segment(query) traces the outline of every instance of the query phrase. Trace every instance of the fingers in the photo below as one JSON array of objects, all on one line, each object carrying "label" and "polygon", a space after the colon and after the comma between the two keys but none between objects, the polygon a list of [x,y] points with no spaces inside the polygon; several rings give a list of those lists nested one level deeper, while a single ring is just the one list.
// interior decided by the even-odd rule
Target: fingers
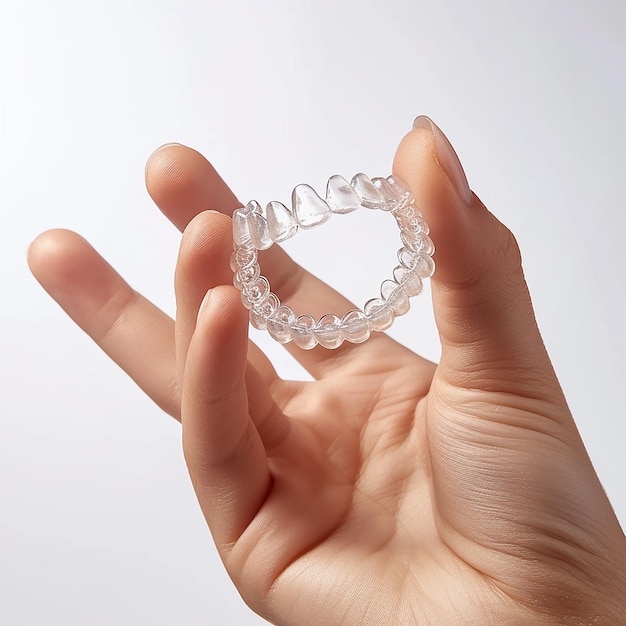
[{"label": "fingers", "polygon": [[166,412],[178,419],[180,411],[180,397],[176,383],[174,364],[174,325],[171,319],[130,287],[100,255],[82,238],[73,232],[62,230],[51,230],[40,235],[30,247],[28,259],[31,270],[40,283],[78,325]]},{"label": "fingers", "polygon": [[[175,277],[175,286],[177,309],[175,328],[178,377],[181,386],[185,374],[188,351],[198,323],[199,309],[208,290],[227,284],[233,276],[228,262],[232,248],[230,236],[231,222],[228,217],[215,212],[204,212],[195,217],[184,232]],[[279,380],[269,360],[252,342],[248,342],[247,356],[249,364],[246,375],[247,396],[250,404],[249,412],[267,447],[275,445],[285,436],[289,429],[288,421],[277,408],[268,388]],[[247,320],[247,311],[238,299],[237,305]]]},{"label": "fingers", "polygon": [[156,204],[169,220],[182,232],[193,218],[202,211],[209,210],[219,211],[229,216],[241,204],[210,163],[198,152],[190,148],[177,144],[171,144],[158,149],[150,158],[146,166],[146,185],[148,192]]},{"label": "fingers", "polygon": [[221,286],[209,291],[202,304],[187,355],[182,405],[183,445],[188,468],[199,500],[218,547],[224,550],[236,541],[258,511],[270,488],[271,481],[266,454],[261,438],[249,414],[249,404],[246,388],[248,312],[241,306],[238,292],[233,287]]},{"label": "fingers", "polygon": [[[150,159],[146,169],[146,180],[149,193],[166,216],[179,228],[184,229],[196,215],[208,209],[215,210],[230,216],[234,210],[241,205],[209,162],[197,152],[183,146],[173,145],[158,150]],[[347,299],[295,263],[277,244],[270,249],[261,253],[259,258],[263,274],[268,277],[273,291],[298,314],[307,312],[317,318],[332,312],[341,315],[355,307]],[[346,343],[340,348],[332,351],[319,347],[311,351],[304,351],[292,345],[286,346],[306,369],[318,378],[331,373],[338,367],[350,365],[372,363],[364,354],[381,353],[380,346],[384,346],[384,353],[391,356],[400,348],[385,335],[376,334],[365,345],[359,346]],[[213,246],[222,250],[231,245],[232,238],[230,228],[222,228],[225,222],[219,228],[219,237],[224,237],[224,245],[218,242],[218,236],[211,234],[205,244],[197,244],[200,235],[194,234],[189,238],[196,250],[209,249]],[[232,274],[227,264],[221,264],[219,271],[219,281],[213,280],[213,284],[231,284]],[[202,284],[193,298],[197,306],[208,285]],[[195,311],[190,322],[191,328],[195,322]],[[199,264],[203,265],[207,261],[199,259]],[[355,354],[359,357],[356,361],[351,357]],[[201,224],[193,224],[194,229]],[[185,332],[189,337],[189,327]]]},{"label": "fingers", "polygon": [[[232,272],[229,261],[232,250],[231,227],[231,220],[224,215],[210,211],[206,211],[196,216],[185,230],[182,240],[175,274],[176,314],[176,357],[178,382],[182,381],[187,352],[196,324],[199,307],[207,291],[215,286],[232,284]],[[252,365],[269,381],[276,380],[277,376],[270,362],[260,350],[251,344],[249,351],[249,357]]]},{"label": "fingers", "polygon": [[[501,386],[504,381],[512,381],[518,393],[522,384],[531,392],[561,393],[553,376],[545,389],[539,389],[551,366],[536,325],[530,298],[523,275],[519,251],[513,235],[494,217],[470,191],[463,170],[453,149],[443,134],[427,117],[416,119],[415,129],[403,139],[395,157],[394,172],[411,186],[417,202],[431,228],[431,236],[436,246],[436,270],[432,282],[435,313],[442,344],[442,369],[454,385],[475,387],[479,379],[483,385]],[[542,373],[538,376],[532,375],[532,371]]]},{"label": "fingers", "polygon": [[195,328],[199,307],[207,291],[215,286],[230,284],[232,274],[228,261],[232,247],[229,237],[230,220],[222,215],[205,212],[198,215],[183,235],[175,275],[176,313],[176,338],[177,370],[178,380],[182,382],[187,351]]}]

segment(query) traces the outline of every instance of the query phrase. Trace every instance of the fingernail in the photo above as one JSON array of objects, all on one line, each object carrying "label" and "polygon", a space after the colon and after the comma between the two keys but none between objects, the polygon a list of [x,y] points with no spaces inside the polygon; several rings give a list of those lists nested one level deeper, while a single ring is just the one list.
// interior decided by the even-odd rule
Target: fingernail
[{"label": "fingernail", "polygon": [[467,179],[456,152],[447,138],[444,134],[431,119],[423,115],[416,118],[413,125],[414,129],[422,128],[430,130],[433,134],[436,140],[436,147],[437,151],[436,158],[442,168],[454,186],[461,199],[468,205],[472,204],[473,198]]},{"label": "fingernail", "polygon": [[197,319],[199,320],[205,316],[207,308],[212,295],[213,289],[209,289],[204,296],[202,301],[198,310]]}]

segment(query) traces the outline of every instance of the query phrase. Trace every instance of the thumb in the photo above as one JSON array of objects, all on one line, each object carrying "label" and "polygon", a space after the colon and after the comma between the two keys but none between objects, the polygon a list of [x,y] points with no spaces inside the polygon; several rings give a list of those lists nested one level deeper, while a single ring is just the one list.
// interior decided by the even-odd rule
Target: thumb
[{"label": "thumb", "polygon": [[445,544],[512,598],[523,598],[527,605],[562,615],[596,606],[613,580],[604,574],[618,561],[613,549],[623,544],[623,535],[582,444],[537,329],[530,298],[523,275],[519,250],[513,235],[472,195],[459,160],[445,136],[428,118],[420,117],[398,148],[393,173],[409,184],[418,205],[430,227],[436,249],[432,288],[434,309],[442,346],[442,356],[429,397],[427,431],[433,501],[437,527]]},{"label": "thumb", "polygon": [[[402,140],[394,160],[393,173],[409,185],[419,207],[430,227],[430,235],[436,246],[435,258],[436,270],[432,280],[434,310],[442,346],[440,372],[453,386],[513,392],[526,395],[531,387],[531,396],[544,391],[552,398],[561,393],[537,327],[528,290],[524,279],[519,250],[513,234],[493,216],[470,190],[464,171],[452,146],[440,129],[426,116],[416,118],[413,130]],[[529,371],[542,372],[540,376],[529,376]]]}]

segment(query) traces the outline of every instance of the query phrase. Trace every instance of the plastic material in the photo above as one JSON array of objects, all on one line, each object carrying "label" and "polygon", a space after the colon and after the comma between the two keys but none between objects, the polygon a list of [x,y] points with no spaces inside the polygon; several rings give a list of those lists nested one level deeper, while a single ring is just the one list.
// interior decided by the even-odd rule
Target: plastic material
[{"label": "plastic material", "polygon": [[[260,330],[266,330],[277,341],[284,344],[292,341],[299,348],[309,350],[319,345],[327,349],[336,349],[345,342],[356,344],[366,341],[373,332],[384,332],[392,325],[395,318],[406,313],[410,307],[409,298],[420,294],[423,289],[423,281],[434,273],[435,268],[433,259],[434,245],[428,235],[429,228],[414,203],[411,193],[401,181],[393,176],[371,179],[360,172],[349,182],[344,178],[335,174],[328,181],[324,200],[310,185],[300,184],[295,187],[292,194],[292,211],[276,200],[268,203],[264,212],[259,203],[253,200],[233,213],[233,235],[234,251],[231,257],[231,268],[234,272],[233,283],[241,292],[242,303],[250,310],[251,325]],[[309,314],[298,315],[272,292],[269,282],[261,273],[257,251],[269,249],[275,242],[281,242],[294,236],[300,228],[309,229],[325,223],[334,214],[347,214],[362,207],[383,210],[392,214],[399,228],[402,245],[397,254],[399,263],[393,270],[393,278],[383,281],[380,288],[380,296],[367,301],[362,309],[349,310],[341,319],[334,313],[325,314],[317,321]]]}]

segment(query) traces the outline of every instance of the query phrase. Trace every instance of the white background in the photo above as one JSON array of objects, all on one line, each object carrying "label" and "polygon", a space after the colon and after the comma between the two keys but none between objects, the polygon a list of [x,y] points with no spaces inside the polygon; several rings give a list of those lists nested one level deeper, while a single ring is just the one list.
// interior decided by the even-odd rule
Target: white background
[{"label": "white background", "polygon": [[[593,462],[623,524],[626,520],[624,380],[626,352],[624,150],[626,143],[626,4],[622,1],[354,1],[346,2],[110,0],[106,2],[4,0],[2,20],[4,32],[1,226],[0,231],[0,398],[0,623],[10,625],[253,624],[262,622],[242,604],[218,561],[186,476],[176,422],[160,413],[61,312],[29,275],[24,258],[28,242],[47,227],[61,226],[80,231],[140,290],[172,313],[172,277],[179,236],[151,204],[143,185],[143,166],[152,149],[175,140],[196,147],[210,158],[242,200],[286,200],[294,184],[305,181],[319,187],[331,173],[387,175],[396,144],[420,112],[431,115],[457,147],[473,189],[519,239],[541,329]],[[363,222],[358,242],[327,246],[347,232],[321,230],[313,246],[291,248],[298,260],[356,298],[375,296],[371,273],[387,267],[395,246]],[[433,359],[439,351],[428,298],[420,298],[391,334]],[[302,374],[276,347],[270,346],[283,376]],[[369,265],[349,267],[353,256],[368,257]]]}]

